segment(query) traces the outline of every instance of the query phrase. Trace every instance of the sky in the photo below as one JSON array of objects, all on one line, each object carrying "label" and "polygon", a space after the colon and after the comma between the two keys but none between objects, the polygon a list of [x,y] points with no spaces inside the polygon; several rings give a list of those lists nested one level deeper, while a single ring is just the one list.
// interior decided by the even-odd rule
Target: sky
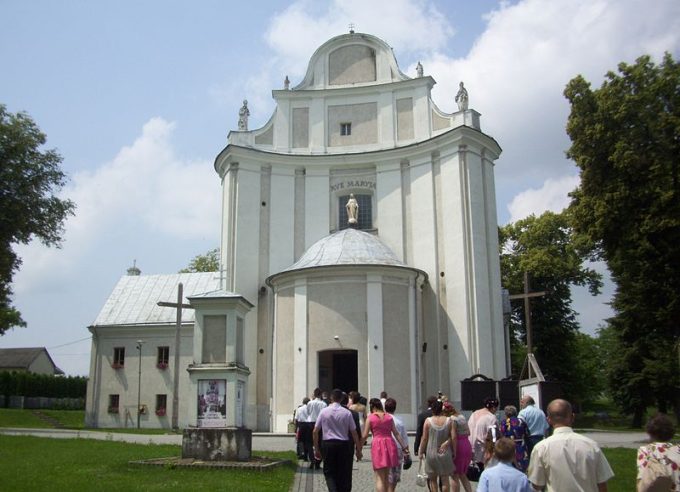
[{"label": "sky", "polygon": [[[271,89],[280,89],[287,74],[293,87],[302,80],[308,60],[319,45],[355,25],[355,31],[376,35],[392,46],[401,70],[413,77],[418,60],[437,83],[431,97],[441,110],[453,113],[458,83],[463,80],[470,96],[470,107],[481,113],[482,130],[497,140],[503,150],[495,168],[499,225],[548,210],[561,211],[568,203],[568,193],[578,185],[578,170],[564,155],[570,144],[564,129],[570,108],[562,92],[571,78],[581,74],[597,89],[606,73],[647,53],[657,62],[666,50],[677,60],[680,54],[680,3],[676,0],[319,0],[238,2],[161,0],[102,2],[83,0],[0,0],[0,100],[11,112],[26,111],[48,137],[47,148],[56,148],[63,157],[62,168],[71,179],[59,194],[76,202],[76,215],[67,220],[61,249],[48,248],[37,242],[15,248],[24,262],[14,279],[14,303],[29,326],[11,330],[0,338],[0,347],[46,346],[58,366],[71,375],[89,374],[90,336],[88,329],[121,276],[135,262],[144,274],[175,273],[194,257],[220,245],[220,181],[213,167],[215,156],[225,147],[228,132],[237,128],[238,110],[244,98],[249,100],[251,130],[266,124],[274,108]],[[574,290],[574,303],[583,332],[592,333],[610,315],[611,281],[600,296],[592,297],[583,289]]]}]

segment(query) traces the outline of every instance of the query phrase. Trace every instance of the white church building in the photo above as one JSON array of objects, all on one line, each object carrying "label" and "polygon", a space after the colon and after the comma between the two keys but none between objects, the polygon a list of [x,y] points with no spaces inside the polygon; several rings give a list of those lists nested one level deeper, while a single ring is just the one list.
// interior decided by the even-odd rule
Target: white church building
[{"label": "white church building", "polygon": [[[481,131],[480,114],[468,107],[467,95],[461,83],[457,113],[442,113],[430,96],[435,80],[419,66],[413,77],[401,73],[391,47],[372,35],[351,32],[331,39],[315,50],[301,83],[271,92],[277,106],[267,124],[250,131],[246,101],[240,113],[239,130],[230,132],[227,145],[217,156],[214,167],[222,183],[221,273],[122,276],[90,329],[93,339],[86,417],[88,425],[99,427],[135,427],[142,406],[141,427],[220,425],[220,417],[258,431],[284,432],[295,408],[314,388],[356,390],[370,398],[384,390],[398,401],[397,412],[412,429],[424,398],[441,390],[460,404],[460,381],[478,372],[499,380],[507,375],[507,348],[503,325],[494,177],[494,162],[502,152],[496,141]],[[176,337],[177,309],[156,304],[176,301],[179,282],[184,289],[180,336]],[[174,380],[176,340],[180,340],[178,380]]]}]

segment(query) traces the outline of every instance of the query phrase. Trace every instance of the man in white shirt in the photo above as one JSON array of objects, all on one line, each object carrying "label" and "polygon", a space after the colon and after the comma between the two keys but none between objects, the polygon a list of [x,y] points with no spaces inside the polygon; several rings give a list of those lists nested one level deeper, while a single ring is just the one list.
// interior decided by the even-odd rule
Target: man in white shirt
[{"label": "man in white shirt", "polygon": [[[315,388],[313,395],[313,399],[307,403],[307,427],[310,429],[306,435],[308,449],[313,449],[313,437],[312,433],[321,410],[327,407],[326,403],[321,398],[322,392],[319,388]],[[313,451],[310,457],[310,468],[319,469],[321,461],[316,460]]]},{"label": "man in white shirt", "polygon": [[574,432],[571,427],[574,417],[571,404],[565,400],[558,399],[551,402],[548,407],[548,421],[554,428],[553,435],[537,443],[533,450],[528,471],[528,477],[535,490],[582,492],[607,492],[607,481],[615,475],[604,455],[595,441]]},{"label": "man in white shirt", "polygon": [[294,420],[296,432],[297,450],[298,459],[303,459],[304,461],[308,461],[311,450],[306,449],[305,438],[305,427],[308,415],[307,410],[307,404],[310,400],[307,396],[302,400],[302,404],[297,408],[294,414]]}]

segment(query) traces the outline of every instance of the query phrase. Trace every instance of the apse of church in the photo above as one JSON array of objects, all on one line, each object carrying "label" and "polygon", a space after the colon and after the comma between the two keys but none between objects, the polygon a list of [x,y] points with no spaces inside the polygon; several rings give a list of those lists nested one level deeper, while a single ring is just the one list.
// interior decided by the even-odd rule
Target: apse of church
[{"label": "apse of church", "polygon": [[[356,390],[370,398],[384,390],[397,399],[399,415],[412,430],[423,398],[442,390],[460,402],[460,380],[480,372],[497,379],[506,376],[506,349],[502,318],[494,176],[494,162],[502,152],[495,140],[481,131],[480,116],[474,109],[474,87],[456,113],[442,112],[430,97],[435,81],[421,64],[410,76],[402,72],[389,45],[369,34],[351,33],[332,38],[316,50],[301,81],[296,86],[286,77],[283,88],[271,91],[277,107],[263,128],[249,129],[248,116],[257,109],[244,103],[237,128],[215,160],[215,169],[222,182],[222,199],[221,272],[192,285],[187,296],[195,297],[217,289],[244,300],[250,309],[241,311],[242,350],[233,380],[243,385],[243,425],[255,430],[285,431],[294,409],[314,388]],[[180,395],[193,399],[199,382],[189,368],[227,357],[208,341],[224,336],[210,326],[223,325],[221,319],[189,313],[182,340]],[[117,421],[106,413],[106,396],[118,391],[115,371],[110,371],[105,358],[125,334],[111,308],[105,308],[92,329],[99,337],[92,367],[102,368],[92,385],[97,395],[88,403],[92,417],[101,425]],[[160,344],[172,339],[172,319],[167,315],[153,327]],[[125,304],[128,290],[145,280],[122,280],[113,303]],[[125,317],[126,329],[140,336],[152,328],[139,316],[134,322]],[[184,426],[196,416],[195,401],[181,401]],[[149,394],[166,392],[167,378],[149,379]],[[199,325],[204,334],[199,347],[195,332]],[[452,101],[459,86],[447,88]],[[147,425],[165,426],[151,417]],[[176,286],[174,275],[164,281]]]}]

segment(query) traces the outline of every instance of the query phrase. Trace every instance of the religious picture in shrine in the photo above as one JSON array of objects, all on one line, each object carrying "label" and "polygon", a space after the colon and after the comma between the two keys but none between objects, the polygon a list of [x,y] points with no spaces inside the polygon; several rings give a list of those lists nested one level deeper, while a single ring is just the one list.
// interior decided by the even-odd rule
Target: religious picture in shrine
[{"label": "religious picture in shrine", "polygon": [[226,380],[220,380],[211,379],[207,380],[198,380],[198,414],[197,423],[198,427],[222,427],[226,426]]}]

